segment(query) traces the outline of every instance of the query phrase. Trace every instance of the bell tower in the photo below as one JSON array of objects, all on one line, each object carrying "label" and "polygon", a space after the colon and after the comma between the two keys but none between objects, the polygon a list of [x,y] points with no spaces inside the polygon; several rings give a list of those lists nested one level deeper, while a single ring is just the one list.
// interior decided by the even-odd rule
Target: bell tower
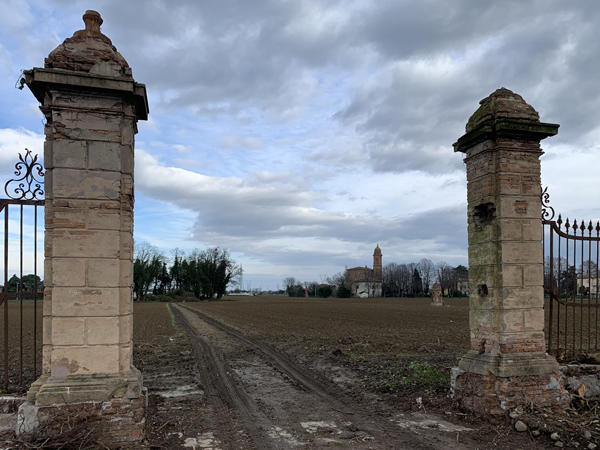
[{"label": "bell tower", "polygon": [[374,281],[382,281],[382,254],[381,250],[378,245],[377,245],[374,251],[373,258],[373,267]]}]

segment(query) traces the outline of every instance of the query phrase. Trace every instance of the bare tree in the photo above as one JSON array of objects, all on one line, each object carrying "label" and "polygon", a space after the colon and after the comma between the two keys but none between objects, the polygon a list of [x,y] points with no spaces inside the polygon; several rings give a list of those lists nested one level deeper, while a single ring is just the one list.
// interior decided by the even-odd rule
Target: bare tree
[{"label": "bare tree", "polygon": [[428,294],[430,286],[431,286],[433,281],[432,279],[435,275],[435,265],[430,259],[422,258],[417,265],[417,268],[421,277],[422,283],[422,287],[424,294]]},{"label": "bare tree", "polygon": [[351,291],[350,289],[347,268],[342,275],[342,273],[338,273],[331,277],[327,279],[328,284],[336,286],[338,298],[349,298],[351,295]]},{"label": "bare tree", "polygon": [[290,297],[293,295],[296,285],[300,282],[294,277],[285,277],[283,281],[284,286],[286,291]]},{"label": "bare tree", "polygon": [[583,276],[587,276],[596,277],[596,276],[598,272],[598,266],[595,261],[588,260],[586,261],[585,261],[579,266],[578,275]]},{"label": "bare tree", "polygon": [[452,284],[453,278],[452,268],[446,261],[441,261],[436,264],[436,275],[442,289],[442,293],[446,289],[450,289]]},{"label": "bare tree", "polygon": [[157,284],[157,279],[166,260],[165,255],[156,247],[146,242],[142,242],[134,245],[134,269],[133,286],[134,292],[138,301],[143,301],[150,288]]}]

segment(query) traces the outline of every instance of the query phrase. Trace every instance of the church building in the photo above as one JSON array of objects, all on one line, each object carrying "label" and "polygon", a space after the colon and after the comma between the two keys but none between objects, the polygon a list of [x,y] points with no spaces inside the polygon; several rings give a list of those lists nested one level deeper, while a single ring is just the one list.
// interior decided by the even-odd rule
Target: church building
[{"label": "church building", "polygon": [[373,269],[369,269],[367,266],[363,267],[358,267],[347,269],[348,283],[351,291],[352,297],[368,298],[381,297],[382,293],[382,252],[378,245],[377,246],[374,251],[373,258]]}]

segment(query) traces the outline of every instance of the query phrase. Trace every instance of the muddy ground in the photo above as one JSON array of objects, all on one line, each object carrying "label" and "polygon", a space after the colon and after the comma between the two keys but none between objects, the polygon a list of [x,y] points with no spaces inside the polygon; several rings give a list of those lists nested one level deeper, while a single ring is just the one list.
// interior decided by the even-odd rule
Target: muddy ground
[{"label": "muddy ground", "polygon": [[[468,348],[468,303],[466,299],[451,299],[444,308],[430,307],[428,299],[291,299],[280,297],[247,297],[223,302],[136,303],[134,307],[134,363],[142,372],[150,394],[145,439],[139,449],[230,449],[234,450],[351,448],[358,449],[531,449],[557,448],[550,436],[555,431],[564,448],[584,448],[597,443],[600,435],[600,406],[595,402],[581,403],[566,411],[543,411],[526,408],[517,416],[484,421],[462,410],[448,395],[450,369]],[[60,448],[50,443],[36,442],[19,448]],[[513,428],[517,419],[529,425],[529,431],[518,433]],[[81,448],[106,448],[92,442]],[[61,448],[80,448],[75,441]],[[13,439],[11,447],[0,443],[0,448],[18,448]]]},{"label": "muddy ground", "polygon": [[[44,303],[40,300],[35,301],[26,299],[21,302],[17,300],[9,300],[7,304],[8,334],[8,387],[7,391],[12,394],[24,393],[34,380],[41,374],[42,350],[42,308]],[[4,305],[0,305],[0,371],[0,389],[6,388],[3,372],[4,368],[4,338],[5,334],[4,317]],[[36,317],[36,327],[34,327],[34,317]]]},{"label": "muddy ground", "polygon": [[[197,317],[193,319],[198,332],[209,344],[218,349],[226,365],[227,375],[242,386],[246,396],[241,401],[249,403],[244,413],[259,426],[249,429],[239,414],[223,415],[219,408],[235,410],[235,399],[229,399],[234,405],[217,405],[206,392],[173,398],[162,397],[147,375],[151,396],[147,444],[162,448],[262,448],[255,443],[265,442],[265,429],[273,448],[403,448],[528,449],[557,448],[550,435],[556,431],[565,448],[586,448],[599,439],[598,408],[594,403],[564,412],[524,410],[519,417],[484,421],[464,411],[448,396],[449,372],[468,347],[468,303],[466,299],[451,300],[445,308],[431,308],[427,299],[328,300],[253,297],[233,301],[190,303],[183,304],[216,319],[212,325]],[[315,382],[324,392],[314,392],[256,346],[256,342],[266,344],[277,354],[289,358],[309,379],[307,383]],[[154,323],[164,304],[136,305],[136,341],[160,339],[155,327],[143,338],[143,316],[151,310]],[[189,365],[194,348],[188,348],[181,332],[182,318],[177,316],[173,339],[163,348],[176,358],[179,353]],[[173,415],[170,404],[194,405],[202,420],[192,420],[191,415]],[[218,324],[253,340],[249,343],[224,333]],[[513,424],[520,419],[531,426],[528,432],[517,433]],[[136,358],[136,363],[148,375],[153,369],[152,358],[144,363]],[[203,383],[200,370],[198,382]],[[355,417],[359,411],[364,417]]]}]

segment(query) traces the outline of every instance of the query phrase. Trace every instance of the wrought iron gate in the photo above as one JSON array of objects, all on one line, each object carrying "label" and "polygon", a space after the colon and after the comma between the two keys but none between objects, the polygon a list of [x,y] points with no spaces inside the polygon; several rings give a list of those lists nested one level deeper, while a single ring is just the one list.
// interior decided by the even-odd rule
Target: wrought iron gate
[{"label": "wrought iron gate", "polygon": [[20,154],[14,173],[17,178],[11,179],[5,184],[4,191],[8,198],[0,200],[0,217],[3,252],[2,269],[4,276],[0,301],[3,317],[1,324],[3,383],[4,391],[17,391],[26,389],[38,376],[41,371],[42,329],[41,323],[43,282],[38,275],[38,263],[43,263],[43,257],[38,259],[38,252],[43,249],[43,245],[38,245],[38,240],[45,235],[39,231],[39,223],[43,221],[43,181],[44,169],[35,156],[27,149],[24,157]]},{"label": "wrought iron gate", "polygon": [[549,204],[549,195],[546,187],[542,194],[543,245],[544,253],[544,281],[547,345],[548,352],[561,361],[578,360],[585,359],[589,354],[598,352],[599,338],[599,288],[600,222],[576,221],[570,222],[568,218],[563,222],[561,215],[554,221],[555,211]]}]

